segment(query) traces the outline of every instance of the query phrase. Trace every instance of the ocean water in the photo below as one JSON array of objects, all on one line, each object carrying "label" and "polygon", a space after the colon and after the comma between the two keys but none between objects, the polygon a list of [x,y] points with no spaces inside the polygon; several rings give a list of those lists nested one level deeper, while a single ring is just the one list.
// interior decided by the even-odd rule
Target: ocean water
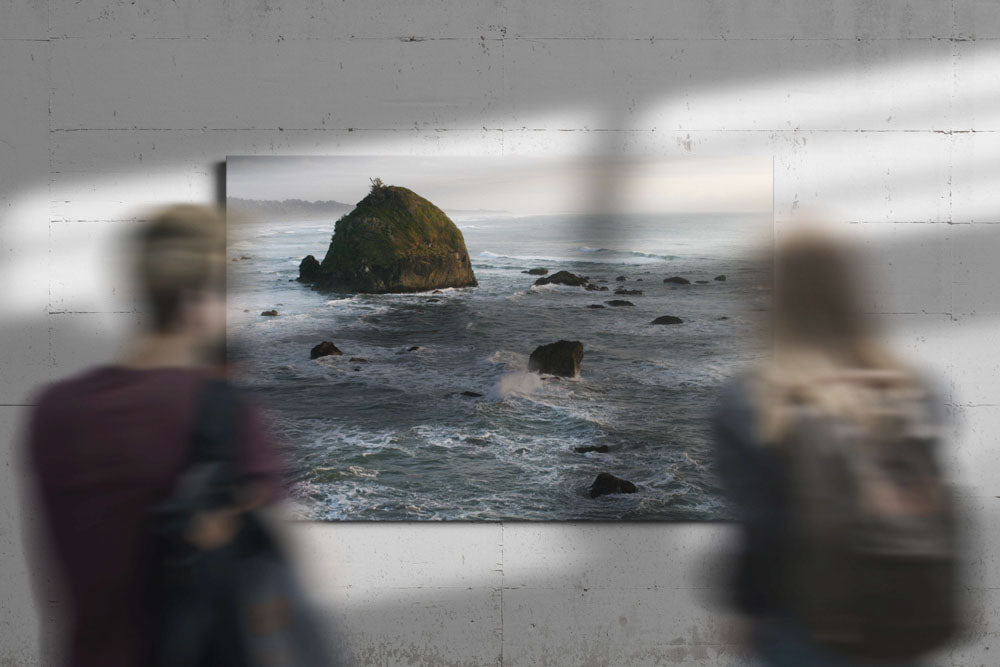
[{"label": "ocean water", "polygon": [[[769,275],[756,257],[767,227],[749,216],[463,216],[453,216],[465,237],[480,287],[443,290],[442,294],[370,295],[320,293],[294,281],[303,255],[324,256],[334,222],[258,223],[230,230],[229,325],[233,360],[239,364],[246,382],[268,408],[292,462],[296,511],[304,518],[326,520],[711,520],[731,516],[712,472],[712,442],[706,419],[720,383],[762,354],[760,329],[769,293]],[[562,339],[579,340],[585,345],[581,373],[577,379],[558,379],[527,372],[527,358],[536,346]],[[570,271],[608,282],[609,292],[589,292],[580,287],[533,286],[536,277],[521,272],[533,267]],[[603,470],[636,483],[639,493],[588,498],[588,485]],[[324,339],[334,342],[345,355],[309,360],[309,349]],[[658,327],[649,323],[661,314],[682,317],[684,324]],[[709,283],[680,286],[661,282],[673,274]],[[613,299],[629,299],[635,307],[586,308]],[[608,453],[575,453],[575,446],[608,445]],[[642,296],[614,296],[616,287],[644,290]],[[259,312],[275,308],[278,317],[262,317]]]}]

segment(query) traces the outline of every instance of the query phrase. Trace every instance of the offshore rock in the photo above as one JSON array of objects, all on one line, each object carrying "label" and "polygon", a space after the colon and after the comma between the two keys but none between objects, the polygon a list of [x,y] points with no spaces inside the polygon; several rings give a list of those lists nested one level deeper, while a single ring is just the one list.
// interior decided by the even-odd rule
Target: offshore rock
[{"label": "offshore rock", "polygon": [[540,346],[533,351],[529,358],[528,371],[538,371],[542,373],[566,377],[576,377],[579,373],[584,350],[582,342],[562,340],[553,343]]},{"label": "offshore rock", "polygon": [[586,276],[579,276],[568,271],[560,271],[554,274],[540,278],[535,281],[534,285],[541,286],[539,285],[556,284],[574,286],[582,286],[587,284],[589,280]]},{"label": "offshore rock", "polygon": [[632,482],[619,478],[607,472],[600,472],[590,487],[590,498],[596,498],[603,495],[625,493],[625,494],[636,493],[638,489]]},{"label": "offshore rock", "polygon": [[310,354],[310,359],[315,359],[327,356],[337,355],[341,355],[344,353],[339,349],[330,341],[323,341],[311,349]]},{"label": "offshore rock", "polygon": [[320,264],[309,255],[301,262],[299,280],[324,290],[371,293],[399,293],[425,291],[448,287],[471,287],[477,284],[462,233],[444,212],[428,200],[403,187],[383,185],[378,179],[374,179],[371,191],[352,211],[338,220],[326,255]]}]

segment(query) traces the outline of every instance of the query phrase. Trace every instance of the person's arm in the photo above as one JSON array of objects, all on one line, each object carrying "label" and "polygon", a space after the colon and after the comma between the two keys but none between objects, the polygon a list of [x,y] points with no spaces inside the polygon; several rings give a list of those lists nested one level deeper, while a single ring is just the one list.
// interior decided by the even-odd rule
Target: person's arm
[{"label": "person's arm", "polygon": [[241,394],[241,423],[236,462],[237,471],[241,479],[241,490],[239,504],[248,507],[254,507],[278,501],[286,496],[285,480],[286,466],[281,453],[279,442],[261,407]]},{"label": "person's arm", "polygon": [[234,429],[236,434],[236,450],[235,463],[237,482],[234,502],[230,505],[216,509],[199,511],[193,516],[184,537],[200,549],[209,550],[222,546],[230,541],[238,532],[241,514],[279,500],[284,496],[283,474],[284,469],[276,440],[260,408],[240,394],[239,417]]}]

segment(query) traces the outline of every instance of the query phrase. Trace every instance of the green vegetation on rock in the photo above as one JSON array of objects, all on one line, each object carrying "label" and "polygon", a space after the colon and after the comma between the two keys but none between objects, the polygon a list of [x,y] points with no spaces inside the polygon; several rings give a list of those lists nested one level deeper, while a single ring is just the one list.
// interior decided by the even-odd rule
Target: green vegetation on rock
[{"label": "green vegetation on rock", "polygon": [[315,284],[318,288],[374,293],[422,291],[446,287],[468,287],[477,285],[462,233],[443,211],[429,201],[404,187],[384,185],[379,179],[373,179],[370,193],[350,212],[338,220],[326,256],[319,265],[304,260],[299,281]]}]

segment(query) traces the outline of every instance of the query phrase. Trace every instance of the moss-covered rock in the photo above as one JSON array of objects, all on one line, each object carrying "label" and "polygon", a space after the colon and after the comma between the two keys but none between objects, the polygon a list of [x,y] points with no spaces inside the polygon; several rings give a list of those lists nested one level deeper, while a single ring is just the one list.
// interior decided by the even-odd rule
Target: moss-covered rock
[{"label": "moss-covered rock", "polygon": [[349,213],[338,220],[326,255],[318,267],[306,257],[300,267],[300,281],[312,284],[321,289],[371,293],[415,292],[447,287],[468,287],[477,285],[462,233],[443,211],[429,201],[406,188],[374,182],[371,192]]}]

